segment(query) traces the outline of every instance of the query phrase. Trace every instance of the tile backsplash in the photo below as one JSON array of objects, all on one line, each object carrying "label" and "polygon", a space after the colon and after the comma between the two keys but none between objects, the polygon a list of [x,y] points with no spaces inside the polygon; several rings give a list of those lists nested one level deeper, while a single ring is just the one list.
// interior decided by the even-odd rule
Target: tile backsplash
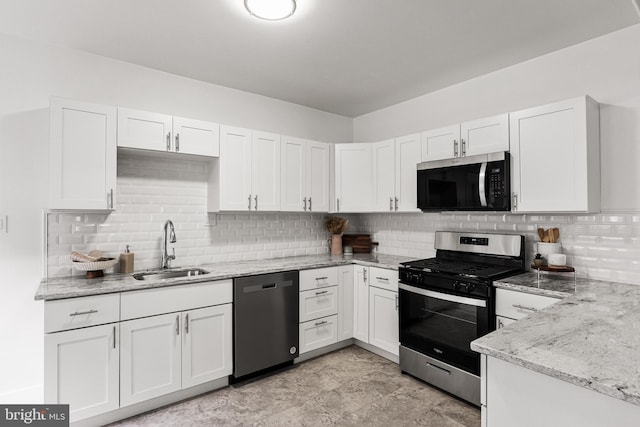
[{"label": "tile backsplash", "polygon": [[[156,156],[131,152],[119,152],[116,209],[114,213],[49,213],[47,219],[47,270],[49,278],[85,274],[73,270],[69,255],[73,249],[85,253],[93,249],[100,249],[115,257],[129,244],[135,255],[135,270],[159,268],[161,262],[162,226],[168,218],[175,224],[177,242],[171,246],[176,254],[175,267],[227,261],[252,260],[290,256],[328,253],[328,235],[323,226],[324,213],[260,213],[206,214],[208,161],[179,157]],[[538,228],[559,227],[560,241],[569,264],[575,266],[578,275],[598,279],[640,284],[640,214],[554,215],[538,215],[499,213],[377,213],[345,215],[350,219],[350,232],[370,232],[379,244],[380,253],[419,258],[433,257],[434,230],[516,233],[525,235],[527,264],[533,256]]]}]

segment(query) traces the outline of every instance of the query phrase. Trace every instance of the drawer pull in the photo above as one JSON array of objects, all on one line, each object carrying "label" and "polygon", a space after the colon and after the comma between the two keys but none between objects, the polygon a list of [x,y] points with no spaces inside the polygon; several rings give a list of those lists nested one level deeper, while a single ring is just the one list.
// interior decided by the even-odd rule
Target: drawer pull
[{"label": "drawer pull", "polygon": [[448,370],[439,366],[432,364],[428,362],[425,362],[427,366],[438,370],[446,374],[447,375],[451,375],[451,372]]},{"label": "drawer pull", "polygon": [[113,349],[116,349],[116,327],[114,324],[113,329]]},{"label": "drawer pull", "polygon": [[321,295],[326,294],[329,292],[325,290],[326,291],[320,291],[315,293],[315,295]]},{"label": "drawer pull", "polygon": [[185,334],[188,334],[189,332],[189,314],[187,313],[185,317]]},{"label": "drawer pull", "polygon": [[69,315],[70,317],[84,315],[97,313],[99,311],[97,310],[92,309],[87,311],[70,313]]},{"label": "drawer pull", "polygon": [[513,304],[512,306],[515,308],[519,309],[533,312],[537,312],[538,310],[537,308],[525,306],[518,304]]},{"label": "drawer pull", "polygon": [[180,316],[178,315],[176,315],[176,327],[175,329],[176,335],[179,335]]},{"label": "drawer pull", "polygon": [[327,321],[322,321],[320,322],[315,322],[315,326],[320,326],[324,325],[328,323]]},{"label": "drawer pull", "polygon": [[329,278],[326,276],[322,277],[317,277],[314,279],[318,281],[322,280],[326,280]]},{"label": "drawer pull", "polygon": [[389,280],[388,278],[382,277],[376,277],[377,280],[381,280],[386,281],[388,282]]}]

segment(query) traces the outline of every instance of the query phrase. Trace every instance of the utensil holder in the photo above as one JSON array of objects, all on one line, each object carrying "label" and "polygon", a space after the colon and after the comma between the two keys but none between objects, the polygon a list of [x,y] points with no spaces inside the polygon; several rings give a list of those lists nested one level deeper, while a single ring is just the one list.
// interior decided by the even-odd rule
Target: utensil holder
[{"label": "utensil holder", "polygon": [[561,243],[555,242],[557,243],[551,243],[537,242],[537,253],[541,254],[547,260],[549,254],[558,254],[562,252]]}]

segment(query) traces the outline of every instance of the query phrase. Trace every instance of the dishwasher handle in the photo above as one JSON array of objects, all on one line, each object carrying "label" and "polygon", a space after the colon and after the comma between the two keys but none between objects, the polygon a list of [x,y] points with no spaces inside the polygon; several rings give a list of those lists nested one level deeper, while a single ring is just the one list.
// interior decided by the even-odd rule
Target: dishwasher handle
[{"label": "dishwasher handle", "polygon": [[261,283],[250,285],[242,286],[242,293],[246,294],[255,292],[266,291],[285,288],[293,286],[293,282],[289,280],[289,281],[274,282],[268,283]]}]

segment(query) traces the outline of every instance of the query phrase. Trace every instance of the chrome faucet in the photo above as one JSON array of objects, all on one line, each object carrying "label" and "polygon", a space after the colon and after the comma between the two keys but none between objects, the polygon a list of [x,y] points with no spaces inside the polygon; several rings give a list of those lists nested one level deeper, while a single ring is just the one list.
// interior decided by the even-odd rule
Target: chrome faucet
[{"label": "chrome faucet", "polygon": [[175,259],[175,248],[172,248],[174,254],[169,255],[167,251],[167,243],[176,243],[176,237],[175,233],[174,226],[171,220],[167,220],[164,224],[163,233],[163,240],[162,263],[162,269],[170,268],[170,261]]}]

